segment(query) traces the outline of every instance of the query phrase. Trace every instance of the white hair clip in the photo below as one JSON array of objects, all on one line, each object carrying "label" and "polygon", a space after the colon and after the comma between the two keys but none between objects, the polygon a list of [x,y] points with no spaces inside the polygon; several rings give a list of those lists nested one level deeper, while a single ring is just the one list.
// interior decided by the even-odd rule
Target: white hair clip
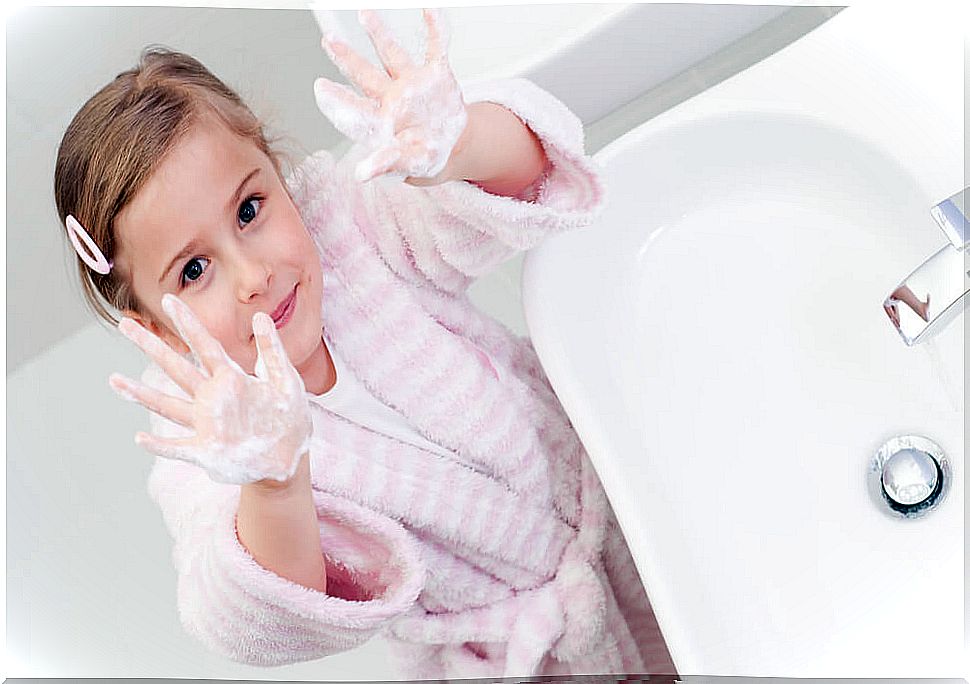
[{"label": "white hair clip", "polygon": [[[84,228],[72,215],[67,215],[66,224],[70,239],[77,253],[88,266],[98,273],[103,274],[109,274],[114,262],[109,262]],[[83,240],[90,254],[82,248],[79,239]]]}]

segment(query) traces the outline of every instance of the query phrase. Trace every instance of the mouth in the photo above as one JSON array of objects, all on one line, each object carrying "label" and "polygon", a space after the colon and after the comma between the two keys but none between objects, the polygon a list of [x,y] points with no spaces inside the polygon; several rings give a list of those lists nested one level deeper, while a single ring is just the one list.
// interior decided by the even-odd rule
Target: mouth
[{"label": "mouth", "polygon": [[278,305],[274,311],[270,314],[277,329],[281,328],[290,320],[295,309],[296,299],[297,284],[285,299]]}]

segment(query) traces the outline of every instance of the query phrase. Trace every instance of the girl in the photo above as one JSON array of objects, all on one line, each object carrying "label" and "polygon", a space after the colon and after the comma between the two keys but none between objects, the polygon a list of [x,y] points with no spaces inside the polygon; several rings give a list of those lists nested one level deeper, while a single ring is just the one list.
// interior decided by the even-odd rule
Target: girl
[{"label": "girl", "polygon": [[56,207],[77,252],[82,285],[93,308],[114,324],[109,308],[124,314],[117,327],[153,360],[139,382],[112,374],[111,387],[150,410],[152,434],[138,433],[135,441],[157,456],[147,485],[173,537],[180,621],[205,646],[236,661],[267,666],[317,659],[382,635],[390,641],[405,678],[524,677],[539,674],[674,672],[626,544],[596,475],[528,343],[473,307],[465,291],[474,278],[552,234],[586,225],[603,204],[601,182],[584,151],[582,125],[560,102],[524,79],[459,87],[447,63],[447,41],[439,12],[426,10],[426,62],[415,65],[371,11],[359,14],[383,64],[380,70],[328,33],[321,45],[359,91],[321,79],[314,84],[318,104],[337,129],[367,146],[337,162],[325,150],[312,155],[286,176],[259,123],[237,95],[191,57],[163,49],[145,50],[137,68],[122,73],[81,107],[62,138],[55,170]]}]

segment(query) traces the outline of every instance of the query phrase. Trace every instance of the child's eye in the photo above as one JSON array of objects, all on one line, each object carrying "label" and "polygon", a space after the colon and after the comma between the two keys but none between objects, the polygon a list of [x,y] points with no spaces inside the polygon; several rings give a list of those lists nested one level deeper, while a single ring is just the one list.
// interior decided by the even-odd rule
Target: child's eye
[{"label": "child's eye", "polygon": [[[191,287],[204,275],[207,269],[204,264],[208,264],[209,260],[203,257],[194,257],[187,262],[182,271],[179,281],[180,287]],[[264,197],[260,195],[251,195],[241,203],[238,214],[239,221],[243,225],[247,225],[256,219],[259,213]]]},{"label": "child's eye", "polygon": [[[240,206],[239,211],[239,218],[242,224],[248,224],[254,220],[258,214],[262,204],[264,197],[257,195],[251,195],[244,200]],[[256,209],[252,209],[255,205]]]},{"label": "child's eye", "polygon": [[183,287],[190,286],[199,280],[203,276],[206,269],[199,264],[209,261],[203,257],[192,257],[186,264],[182,271],[179,284]]}]

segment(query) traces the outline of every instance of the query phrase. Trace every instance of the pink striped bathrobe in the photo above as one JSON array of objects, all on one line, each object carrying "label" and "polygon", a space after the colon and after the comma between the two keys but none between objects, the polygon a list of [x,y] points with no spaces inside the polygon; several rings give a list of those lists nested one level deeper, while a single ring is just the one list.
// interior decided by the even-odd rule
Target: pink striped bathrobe
[{"label": "pink striped bathrobe", "polygon": [[[673,673],[673,668],[620,529],[591,463],[551,388],[528,339],[519,337],[471,305],[465,290],[475,278],[550,235],[587,225],[603,203],[603,189],[593,161],[584,154],[582,124],[562,103],[526,80],[512,79],[466,86],[465,101],[495,101],[516,113],[540,138],[550,165],[530,200],[493,196],[464,181],[419,189],[388,178],[361,185],[325,151],[309,156],[287,181],[320,254],[324,280],[322,309],[325,339],[374,395],[406,416],[419,432],[454,455],[451,459],[375,432],[337,416],[311,400],[314,428],[310,456],[313,491],[328,576],[327,595],[296,584],[258,565],[239,542],[234,526],[241,487],[216,483],[193,464],[157,458],[147,484],[174,539],[178,610],[184,628],[209,648],[237,662],[268,666],[313,660],[354,647],[379,634],[389,640],[403,678],[522,677],[536,674]],[[142,377],[149,384],[180,395],[181,391],[153,363]],[[152,414],[152,430],[159,435],[184,435],[184,429]]]}]

